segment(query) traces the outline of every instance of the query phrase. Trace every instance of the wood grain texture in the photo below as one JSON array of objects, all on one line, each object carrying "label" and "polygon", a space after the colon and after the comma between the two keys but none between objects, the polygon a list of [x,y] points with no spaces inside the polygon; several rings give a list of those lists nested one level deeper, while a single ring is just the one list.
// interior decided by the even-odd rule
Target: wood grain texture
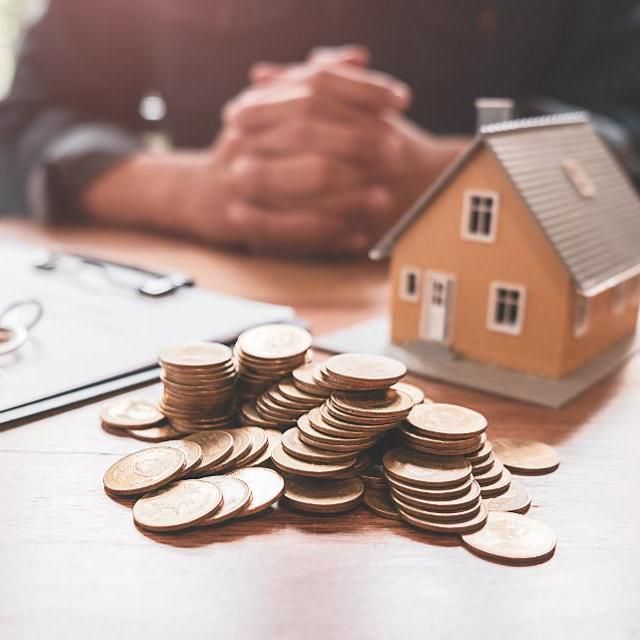
[{"label": "wood grain texture", "polygon": [[[640,515],[638,505],[640,433],[640,359],[635,358],[622,370],[561,411],[545,410],[427,381],[418,382],[433,399],[464,403],[485,413],[490,421],[489,436],[530,436],[556,445],[563,459],[559,470],[551,475],[520,478],[533,494],[532,516],[552,526],[560,542],[553,560],[537,567],[506,567],[475,558],[453,538],[427,534],[377,517],[362,508],[341,517],[310,517],[275,509],[270,514],[208,530],[161,535],[143,533],[133,525],[129,500],[113,501],[102,492],[101,481],[105,469],[122,454],[144,447],[143,443],[109,434],[100,429],[96,404],[0,433],[0,636],[4,638],[178,638],[194,637],[306,639],[485,638],[637,637],[640,632]],[[169,265],[193,272],[204,286],[280,302],[293,303],[318,332],[338,327],[380,311],[385,305],[385,271],[362,262],[329,265],[293,263],[226,254],[181,242],[112,230],[80,228],[48,231],[16,223],[1,223],[0,235],[69,243],[74,247],[153,265]],[[154,397],[156,387],[141,392]]]}]

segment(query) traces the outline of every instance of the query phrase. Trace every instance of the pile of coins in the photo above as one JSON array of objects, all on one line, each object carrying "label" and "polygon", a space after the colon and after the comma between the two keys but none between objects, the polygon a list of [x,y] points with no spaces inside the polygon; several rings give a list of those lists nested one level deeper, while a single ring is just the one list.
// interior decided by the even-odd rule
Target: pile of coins
[{"label": "pile of coins", "polygon": [[238,370],[238,389],[237,393],[239,400],[244,401],[253,399],[306,362],[308,358],[312,340],[308,331],[295,326],[283,324],[270,324],[247,330],[240,335],[235,346],[234,355]]},{"label": "pile of coins", "polygon": [[[233,518],[240,518],[266,510],[279,499],[284,490],[284,481],[276,471],[256,466],[266,460],[277,441],[264,438],[264,444],[258,433],[248,433],[246,429],[236,429],[232,432],[222,431],[195,434],[184,440],[169,442],[129,454],[115,463],[106,471],[103,481],[105,491],[114,497],[137,497],[133,510],[133,521],[143,529],[155,532],[166,532],[215,525]],[[228,475],[214,475],[229,471]],[[279,439],[280,433],[274,432]]]},{"label": "pile of coins", "polygon": [[168,347],[160,352],[159,359],[162,369],[163,394],[159,406],[160,411],[166,416],[172,428],[179,432],[189,432],[227,427],[233,423],[235,418],[235,386],[237,373],[231,349],[223,344],[202,342]]},{"label": "pile of coins", "polygon": [[[273,450],[272,459],[274,466],[286,475],[285,497],[287,504],[299,510],[318,511],[317,500],[322,499],[322,509],[326,512],[340,512],[358,505],[364,493],[364,482],[354,476],[369,465],[369,459],[364,452],[372,448],[384,434],[398,426],[414,405],[414,398],[405,391],[392,387],[406,372],[406,367],[393,359],[365,354],[345,354],[331,357],[314,372],[307,370],[306,393],[315,385],[325,390],[335,389],[324,403],[299,417],[296,426],[283,433],[281,446]],[[288,490],[289,482],[295,489]]]},{"label": "pile of coins", "polygon": [[198,343],[166,348],[160,354],[164,395],[159,403],[137,398],[118,399],[101,410],[104,429],[160,444],[127,456],[110,467],[103,480],[109,495],[138,498],[133,508],[134,521],[141,528],[156,532],[208,526],[268,509],[275,501],[292,510],[313,514],[340,514],[363,504],[380,517],[399,520],[425,531],[460,535],[465,546],[482,557],[519,564],[542,561],[552,556],[556,538],[547,527],[523,516],[532,502],[527,488],[512,479],[510,470],[521,473],[549,472],[560,463],[554,449],[538,442],[499,439],[492,444],[486,435],[487,421],[480,413],[458,405],[431,402],[418,387],[402,382],[407,367],[394,359],[366,354],[340,354],[320,364],[311,363],[311,336],[303,329],[286,325],[267,325],[242,333],[233,351],[221,344]]},{"label": "pile of coins", "polygon": [[490,497],[498,495],[508,490],[511,479],[510,473],[493,454],[491,444],[486,437],[487,421],[483,415],[466,407],[442,403],[431,403],[415,407],[409,415],[406,422],[400,429],[401,439],[406,446],[416,451],[444,458],[456,458],[463,457],[470,464],[473,477],[481,487],[482,497]]},{"label": "pile of coins", "polygon": [[391,495],[401,518],[419,528],[438,533],[470,533],[482,527],[486,521],[487,511],[482,502],[480,488],[472,476],[470,463],[461,457],[443,457],[419,452],[402,446],[388,451],[383,460],[385,471],[391,490]]}]

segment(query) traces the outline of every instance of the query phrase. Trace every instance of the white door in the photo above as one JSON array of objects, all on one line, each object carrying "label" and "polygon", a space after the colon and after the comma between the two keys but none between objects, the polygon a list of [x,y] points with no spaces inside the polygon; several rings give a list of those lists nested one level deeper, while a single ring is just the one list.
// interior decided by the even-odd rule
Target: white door
[{"label": "white door", "polygon": [[434,272],[428,272],[425,285],[425,290],[423,314],[423,337],[427,340],[448,343],[449,318],[452,310],[452,303],[454,279],[446,274]]}]

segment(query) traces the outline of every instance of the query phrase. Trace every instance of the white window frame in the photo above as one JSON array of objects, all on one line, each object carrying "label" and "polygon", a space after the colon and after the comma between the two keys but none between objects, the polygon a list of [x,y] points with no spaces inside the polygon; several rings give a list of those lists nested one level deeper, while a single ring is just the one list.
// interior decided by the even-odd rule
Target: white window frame
[{"label": "white window frame", "polygon": [[[461,237],[466,240],[484,243],[492,243],[496,241],[499,216],[499,195],[497,192],[488,190],[466,189],[463,195],[463,212],[461,220]],[[491,198],[493,201],[490,234],[478,233],[470,232],[471,210],[472,197]]]},{"label": "white window frame", "polygon": [[[415,267],[407,266],[401,269],[400,273],[399,296],[402,301],[414,303],[420,301],[421,281],[421,274],[419,269]],[[415,283],[416,285],[415,290],[412,294],[408,289],[407,284],[409,275],[413,275],[415,278]]]},{"label": "white window frame", "polygon": [[[489,291],[486,322],[486,326],[489,330],[516,336],[521,334],[523,328],[526,309],[526,287],[522,284],[499,281],[492,281],[489,286]],[[498,289],[506,289],[518,291],[519,295],[518,312],[518,320],[515,325],[503,324],[495,322],[495,311],[498,300]]]},{"label": "white window frame", "polygon": [[[588,332],[590,326],[591,306],[591,301],[588,297],[577,294],[576,295],[573,312],[573,333],[574,337],[579,338],[585,336]],[[579,320],[577,310],[579,302],[585,305],[584,316]]]},{"label": "white window frame", "polygon": [[614,315],[623,315],[626,305],[626,299],[627,299],[625,283],[617,284],[611,291],[612,299],[612,303],[611,307]]}]

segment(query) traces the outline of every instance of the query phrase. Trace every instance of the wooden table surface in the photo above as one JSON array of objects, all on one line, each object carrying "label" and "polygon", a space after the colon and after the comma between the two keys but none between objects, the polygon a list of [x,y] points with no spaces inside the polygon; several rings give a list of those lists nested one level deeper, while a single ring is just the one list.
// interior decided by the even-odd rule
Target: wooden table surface
[{"label": "wooden table surface", "polygon": [[[130,508],[106,497],[100,484],[105,469],[121,455],[142,447],[138,441],[109,435],[100,428],[96,403],[0,433],[0,638],[140,638],[270,638],[285,639],[500,638],[624,638],[640,636],[640,360],[636,357],[626,367],[562,411],[545,410],[427,381],[419,382],[432,398],[472,406],[489,416],[491,436],[527,436],[555,444],[563,459],[557,473],[522,479],[534,496],[530,516],[551,525],[560,540],[554,558],[544,565],[514,568],[484,561],[467,552],[454,537],[430,535],[373,515],[363,508],[339,517],[308,517],[277,509],[268,515],[207,530],[167,535],[145,534],[133,526]],[[194,274],[203,286],[294,306],[317,333],[380,313],[385,304],[385,269],[367,263],[303,264],[227,254],[182,242],[130,232],[86,228],[43,230],[27,223],[0,222],[0,236],[50,242],[159,267],[175,266]]]}]

